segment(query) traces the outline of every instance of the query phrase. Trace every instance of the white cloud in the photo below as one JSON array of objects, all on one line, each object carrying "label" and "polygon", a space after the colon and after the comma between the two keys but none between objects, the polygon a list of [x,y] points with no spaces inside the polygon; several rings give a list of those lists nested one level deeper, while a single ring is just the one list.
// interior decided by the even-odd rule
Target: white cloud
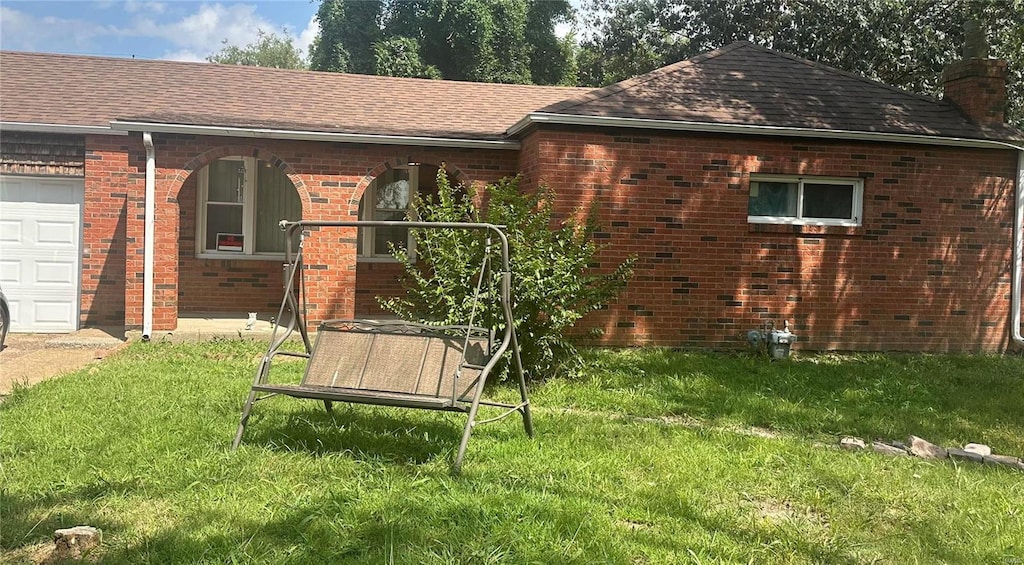
[{"label": "white cloud", "polygon": [[306,27],[295,40],[295,46],[302,52],[303,56],[308,56],[311,47],[319,32],[319,23],[315,15],[310,18],[310,19]]},{"label": "white cloud", "polygon": [[166,10],[167,7],[165,3],[161,2],[151,2],[136,0],[126,0],[123,5],[124,12],[131,13],[147,12],[155,14],[163,14]]},{"label": "white cloud", "polygon": [[202,56],[193,51],[185,49],[167,53],[160,57],[160,59],[173,61],[190,62],[207,62],[207,60]]},{"label": "white cloud", "polygon": [[191,51],[204,57],[220,50],[225,43],[242,46],[253,42],[257,37],[259,31],[272,32],[276,31],[276,25],[257,14],[255,5],[246,4],[232,4],[227,6],[219,4],[200,4],[198,11],[172,22],[160,22],[148,17],[137,18],[130,26],[119,31],[122,35],[136,37],[156,37],[167,41],[179,49]]},{"label": "white cloud", "polygon": [[53,51],[73,51],[88,50],[95,40],[115,32],[113,27],[77,19],[68,19],[51,16],[39,17],[7,7],[0,6],[0,45],[4,49],[31,51],[42,49]]}]

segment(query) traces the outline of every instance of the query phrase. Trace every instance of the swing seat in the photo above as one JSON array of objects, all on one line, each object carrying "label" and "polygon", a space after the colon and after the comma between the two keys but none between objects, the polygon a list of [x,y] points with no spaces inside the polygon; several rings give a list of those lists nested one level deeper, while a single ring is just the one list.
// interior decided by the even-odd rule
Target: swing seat
[{"label": "swing seat", "polygon": [[473,389],[490,357],[492,333],[484,328],[464,326],[431,326],[410,322],[381,322],[362,320],[331,320],[321,324],[301,382],[297,385],[261,383],[252,386],[255,391],[321,400],[415,408],[467,412],[471,403]]},{"label": "swing seat", "polygon": [[[286,274],[284,294],[266,355],[261,360],[239,422],[231,449],[238,449],[255,402],[277,394],[323,401],[328,412],[335,401],[353,403],[461,412],[468,414],[452,470],[459,473],[472,430],[479,424],[497,421],[517,412],[522,415],[525,432],[533,438],[533,427],[512,307],[508,240],[501,226],[482,223],[391,221],[303,221],[282,223],[287,243],[285,248]],[[467,325],[436,326],[404,321],[332,320],[321,323],[314,345],[306,331],[304,283],[302,229],[363,226],[486,231],[488,235]],[[481,290],[490,266],[491,235],[497,237],[501,256],[499,297],[504,327],[500,340],[491,330],[472,325]],[[490,373],[504,352],[511,352],[510,374],[518,381],[521,402],[515,403],[483,400],[481,396]],[[306,358],[306,367],[299,384],[275,383],[270,380],[271,365],[278,354]],[[280,349],[295,330],[301,335],[305,351],[300,353]],[[477,418],[480,406],[503,409],[500,415],[486,419]],[[292,261],[291,250],[297,248],[297,254]]]}]

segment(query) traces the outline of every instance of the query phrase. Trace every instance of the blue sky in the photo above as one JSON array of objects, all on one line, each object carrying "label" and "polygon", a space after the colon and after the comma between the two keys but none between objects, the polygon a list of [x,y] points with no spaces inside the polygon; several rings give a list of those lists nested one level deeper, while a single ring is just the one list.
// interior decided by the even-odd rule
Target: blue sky
[{"label": "blue sky", "polygon": [[6,50],[29,51],[192,61],[201,61],[222,48],[224,39],[237,46],[253,42],[259,30],[282,34],[282,27],[295,41],[295,45],[305,52],[315,37],[317,28],[314,16],[319,3],[310,0],[240,1],[211,1],[173,0],[155,1],[133,0],[69,0],[61,1],[39,0],[1,0],[0,5],[0,48]]}]

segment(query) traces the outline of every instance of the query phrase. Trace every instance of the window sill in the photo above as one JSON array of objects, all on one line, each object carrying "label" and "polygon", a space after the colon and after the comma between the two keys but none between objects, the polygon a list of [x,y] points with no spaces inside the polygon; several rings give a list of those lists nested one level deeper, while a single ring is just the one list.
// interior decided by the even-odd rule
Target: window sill
[{"label": "window sill", "polygon": [[285,261],[285,254],[254,254],[232,253],[202,252],[196,254],[196,259],[213,260],[228,260],[251,261],[266,261],[281,262]]},{"label": "window sill", "polygon": [[783,234],[794,235],[819,236],[828,235],[857,236],[865,234],[863,226],[843,225],[786,224],[752,223],[748,223],[748,229],[749,233]]}]

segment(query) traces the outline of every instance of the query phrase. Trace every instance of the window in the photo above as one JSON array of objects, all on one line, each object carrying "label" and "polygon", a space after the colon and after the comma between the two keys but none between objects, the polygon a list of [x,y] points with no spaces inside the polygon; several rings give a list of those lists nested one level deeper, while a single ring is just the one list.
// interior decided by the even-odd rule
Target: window
[{"label": "window", "polygon": [[748,206],[748,223],[759,223],[856,226],[861,224],[863,181],[859,179],[848,179],[799,177],[751,176]]},{"label": "window", "polygon": [[264,256],[275,258],[285,253],[285,237],[279,226],[281,220],[295,221],[301,219],[301,201],[293,184],[282,170],[268,162],[248,157],[234,157],[217,160],[201,170],[198,177],[197,252],[199,256],[213,257]]},{"label": "window", "polygon": [[[411,165],[403,167],[396,167],[388,170],[376,178],[366,189],[359,205],[359,219],[364,220],[389,221],[403,221],[408,218],[410,202],[419,190],[419,165]],[[402,227],[361,227],[358,239],[358,256],[364,260],[392,260],[391,245],[410,250],[410,258],[414,257],[414,240],[410,229]]]}]

